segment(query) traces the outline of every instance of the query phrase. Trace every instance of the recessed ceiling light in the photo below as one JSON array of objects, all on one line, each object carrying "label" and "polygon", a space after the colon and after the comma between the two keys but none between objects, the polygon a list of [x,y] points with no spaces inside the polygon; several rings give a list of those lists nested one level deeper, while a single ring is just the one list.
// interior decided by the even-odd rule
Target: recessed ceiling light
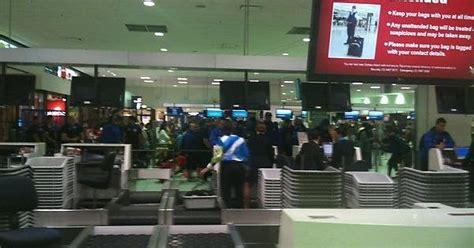
[{"label": "recessed ceiling light", "polygon": [[161,48],[160,51],[164,52],[168,52],[168,49],[165,48]]},{"label": "recessed ceiling light", "polygon": [[288,93],[283,92],[282,95],[286,95]]},{"label": "recessed ceiling light", "polygon": [[452,112],[457,112],[459,110],[452,108],[454,109],[451,109]]},{"label": "recessed ceiling light", "polygon": [[253,74],[255,75],[259,75],[259,72],[254,72]]},{"label": "recessed ceiling light", "polygon": [[143,80],[148,80],[152,78],[147,76],[143,76],[139,78]]},{"label": "recessed ceiling light", "polygon": [[152,80],[144,80],[144,83],[153,83],[156,81]]},{"label": "recessed ceiling light", "polygon": [[154,35],[158,37],[163,37],[165,34],[162,32],[155,32]]},{"label": "recessed ceiling light", "polygon": [[282,87],[284,87],[283,83],[281,86]]},{"label": "recessed ceiling light", "polygon": [[294,82],[295,81],[287,80],[283,82],[286,84],[293,84]]},{"label": "recessed ceiling light", "polygon": [[155,4],[154,0],[144,0],[143,3],[144,5],[148,7],[152,7],[156,5]]},{"label": "recessed ceiling light", "polygon": [[173,87],[178,87],[178,85],[173,85]]},{"label": "recessed ceiling light", "polygon": [[309,42],[312,40],[310,38],[306,37],[304,39],[303,37],[303,42]]},{"label": "recessed ceiling light", "polygon": [[372,86],[369,88],[374,89],[379,89],[382,87],[378,86]]},{"label": "recessed ceiling light", "polygon": [[360,89],[355,90],[358,92],[359,92],[363,91]]},{"label": "recessed ceiling light", "polygon": [[291,92],[290,90],[290,93],[294,93],[293,89]]},{"label": "recessed ceiling light", "polygon": [[401,87],[402,90],[410,90],[412,88],[410,87]]},{"label": "recessed ceiling light", "polygon": [[222,82],[225,80],[221,79],[215,79],[212,81],[217,82]]},{"label": "recessed ceiling light", "polygon": [[188,82],[186,81],[178,81],[178,84],[188,84]]},{"label": "recessed ceiling light", "polygon": [[316,109],[322,109],[322,106],[315,106]]},{"label": "recessed ceiling light", "polygon": [[392,86],[396,86],[397,84],[396,83],[392,83]]},{"label": "recessed ceiling light", "polygon": [[286,53],[282,53],[283,56],[289,56],[289,53],[285,52]]},{"label": "recessed ceiling light", "polygon": [[363,85],[363,83],[361,82],[353,82],[352,85]]},{"label": "recessed ceiling light", "polygon": [[106,77],[106,75],[104,74],[102,74],[102,77]]},{"label": "recessed ceiling light", "polygon": [[177,78],[178,81],[186,81],[189,79],[187,78]]},{"label": "recessed ceiling light", "polygon": [[259,82],[259,80],[249,80],[249,82]]},{"label": "recessed ceiling light", "polygon": [[213,82],[210,84],[215,85],[220,85],[220,82]]},{"label": "recessed ceiling light", "polygon": [[171,69],[168,70],[169,73],[173,73],[175,71]]}]

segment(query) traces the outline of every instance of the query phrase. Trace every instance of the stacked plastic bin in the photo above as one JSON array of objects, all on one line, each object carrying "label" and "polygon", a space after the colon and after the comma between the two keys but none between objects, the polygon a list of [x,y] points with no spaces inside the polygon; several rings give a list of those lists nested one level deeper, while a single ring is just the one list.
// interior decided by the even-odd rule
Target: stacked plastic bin
[{"label": "stacked plastic bin", "polygon": [[345,194],[346,206],[350,208],[396,208],[396,202],[397,195],[394,181],[388,176],[374,172],[347,172],[345,175]]},{"label": "stacked plastic bin", "polygon": [[342,186],[342,176],[341,171],[329,166],[325,171],[311,170],[293,170],[284,166],[282,175],[283,195],[283,208],[338,208],[342,206]]},{"label": "stacked plastic bin", "polygon": [[75,170],[74,159],[71,157],[38,157],[27,160],[27,164],[32,167],[35,182],[35,186],[38,196],[38,209],[47,209],[70,208],[72,205],[74,197],[75,185]]},{"label": "stacked plastic bin", "polygon": [[[0,169],[0,177],[15,176],[23,176],[28,177],[32,179],[33,177],[33,173],[30,166],[19,166],[12,168],[4,168]],[[33,226],[35,222],[35,217],[33,211],[24,211],[16,213],[16,220],[19,224],[19,228],[23,228]],[[0,213],[0,231],[5,230],[9,230],[10,228],[9,224],[10,218],[7,213]]]},{"label": "stacked plastic bin", "polygon": [[281,173],[281,169],[259,169],[258,182],[258,195],[260,204],[262,208],[272,209],[273,208],[282,208],[282,196]]},{"label": "stacked plastic bin", "polygon": [[454,207],[464,208],[467,207],[469,200],[469,174],[467,171],[449,167],[447,169],[439,171],[422,171],[410,168],[403,168],[400,172],[400,182],[399,186],[400,194],[400,208],[411,208],[414,203],[440,203]]}]

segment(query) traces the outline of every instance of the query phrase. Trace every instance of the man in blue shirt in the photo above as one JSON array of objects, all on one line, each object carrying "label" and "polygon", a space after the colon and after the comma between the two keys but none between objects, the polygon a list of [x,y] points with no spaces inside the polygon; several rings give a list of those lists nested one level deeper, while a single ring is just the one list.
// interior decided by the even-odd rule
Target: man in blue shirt
[{"label": "man in blue shirt", "polygon": [[447,122],[444,118],[439,118],[436,120],[436,124],[433,128],[423,135],[422,140],[420,144],[421,158],[421,169],[426,171],[429,167],[428,162],[428,154],[430,149],[435,148],[442,150],[446,148],[455,148],[455,143],[449,133],[444,130],[446,130]]},{"label": "man in blue shirt", "polygon": [[119,116],[115,116],[110,118],[109,122],[106,123],[103,127],[102,135],[100,140],[102,143],[106,143],[117,144],[122,142],[123,134],[122,130],[120,126],[121,122],[121,118]]}]

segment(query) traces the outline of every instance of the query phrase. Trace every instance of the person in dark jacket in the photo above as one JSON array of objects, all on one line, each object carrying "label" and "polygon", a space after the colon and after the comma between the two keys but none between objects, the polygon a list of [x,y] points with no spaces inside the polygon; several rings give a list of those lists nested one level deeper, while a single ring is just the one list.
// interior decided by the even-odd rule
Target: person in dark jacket
[{"label": "person in dark jacket", "polygon": [[278,124],[272,121],[272,114],[271,112],[267,112],[265,113],[264,122],[266,126],[266,131],[267,137],[268,135],[271,140],[273,145],[277,145],[278,143]]},{"label": "person in dark jacket", "polygon": [[396,132],[395,127],[391,127],[386,129],[386,136],[383,141],[385,149],[384,150],[392,154],[387,163],[388,167],[388,176],[391,176],[392,170],[398,171],[398,165],[401,163],[407,163],[407,158],[409,158],[410,151],[410,147]]},{"label": "person in dark jacket", "polygon": [[100,140],[101,143],[109,143],[118,144],[122,142],[123,135],[122,128],[120,127],[122,120],[120,116],[111,116],[109,120],[103,127],[103,131]]},{"label": "person in dark jacket", "polygon": [[321,148],[320,141],[321,136],[320,131],[316,129],[313,129],[308,132],[308,142],[303,144],[301,149],[296,159],[297,169],[306,170],[324,170],[326,166],[325,166],[324,162],[325,158],[323,149]]},{"label": "person in dark jacket", "polygon": [[278,144],[279,148],[283,151],[285,155],[292,157],[293,155],[293,145],[297,145],[296,135],[291,120],[284,120],[280,129],[279,130],[279,140]]},{"label": "person in dark jacket", "polygon": [[202,155],[203,147],[205,147],[204,143],[203,138],[200,134],[200,128],[198,123],[192,122],[189,126],[189,130],[185,134],[182,141],[182,147],[183,153],[187,155],[187,159],[186,161],[184,175],[187,179],[191,179],[192,175],[192,172],[204,166],[203,163],[203,159]]},{"label": "person in dark jacket", "polygon": [[433,148],[437,148],[441,150],[447,148],[455,148],[455,143],[449,133],[444,130],[446,130],[447,122],[444,118],[439,118],[436,120],[436,124],[433,128],[423,135],[420,149],[421,155],[421,169],[426,171],[429,167],[428,162],[428,156],[429,150]]},{"label": "person in dark jacket", "polygon": [[332,166],[336,168],[344,168],[350,165],[354,162],[354,155],[355,153],[354,144],[347,136],[347,130],[345,126],[340,126],[342,127],[337,128],[338,139],[333,146]]},{"label": "person in dark jacket", "polygon": [[357,25],[357,19],[356,14],[357,16],[357,10],[355,4],[352,8],[352,10],[349,14],[346,20],[347,24],[347,35],[348,37],[346,43],[343,44],[346,45],[350,43],[355,34],[355,29]]},{"label": "person in dark jacket", "polygon": [[266,126],[264,122],[260,122],[256,124],[256,135],[252,136],[248,141],[248,146],[250,155],[249,160],[246,167],[246,173],[244,195],[244,208],[249,208],[250,204],[253,187],[256,184],[258,175],[258,168],[272,168],[273,163],[274,159],[274,152],[271,140],[266,134]]}]

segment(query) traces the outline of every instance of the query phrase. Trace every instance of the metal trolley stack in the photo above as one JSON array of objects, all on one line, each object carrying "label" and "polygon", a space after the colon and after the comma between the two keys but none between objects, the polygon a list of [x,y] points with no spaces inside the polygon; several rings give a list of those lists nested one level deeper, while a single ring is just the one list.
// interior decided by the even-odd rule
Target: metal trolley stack
[{"label": "metal trolley stack", "polygon": [[70,157],[38,157],[29,159],[27,163],[33,170],[35,186],[38,196],[38,209],[44,209],[69,208],[73,205],[75,186],[75,170],[74,159]]},{"label": "metal trolley stack", "polygon": [[[33,174],[30,166],[18,166],[11,168],[4,168],[0,169],[0,177],[15,176],[23,176],[33,178]],[[21,228],[30,227],[34,225],[36,221],[34,213],[31,211],[22,211],[17,213],[16,214],[16,222],[18,223],[18,227]],[[0,230],[9,230],[10,226],[11,216],[5,213],[0,213]]]},{"label": "metal trolley stack", "polygon": [[342,202],[343,194],[342,190],[343,186],[341,171],[329,166],[325,171],[311,170],[293,170],[284,166],[282,175],[283,193],[283,208],[338,208],[342,206]]},{"label": "metal trolley stack", "polygon": [[345,192],[346,206],[350,208],[396,208],[397,196],[395,189],[395,183],[390,177],[376,172],[347,172],[345,175]]},{"label": "metal trolley stack", "polygon": [[282,207],[281,201],[282,199],[281,171],[281,169],[259,169],[258,186],[258,196],[261,207],[268,209],[276,208],[278,209]]},{"label": "metal trolley stack", "polygon": [[405,167],[400,171],[400,208],[411,208],[414,203],[424,202],[428,203],[433,202],[445,204],[450,206],[463,208],[467,207],[469,200],[469,173],[466,171],[450,167],[444,170],[438,171],[422,171]]}]

